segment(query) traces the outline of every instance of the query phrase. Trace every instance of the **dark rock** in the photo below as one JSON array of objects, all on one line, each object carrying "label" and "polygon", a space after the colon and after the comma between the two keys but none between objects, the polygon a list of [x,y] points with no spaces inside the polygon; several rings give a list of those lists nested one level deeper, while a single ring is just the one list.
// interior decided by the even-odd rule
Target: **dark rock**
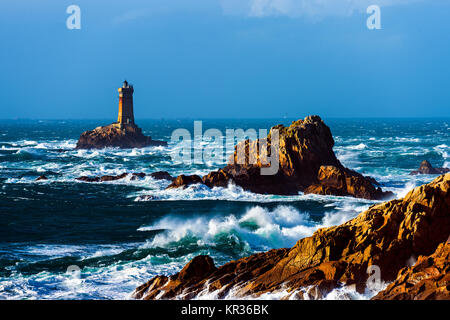
[{"label": "dark rock", "polygon": [[112,124],[107,126],[99,127],[91,131],[87,131],[82,134],[77,142],[76,149],[99,149],[107,147],[132,148],[140,148],[150,146],[167,146],[167,142],[152,140],[151,137],[144,136],[141,129],[135,125],[124,125]]},{"label": "dark rock", "polygon": [[38,179],[37,177],[35,181],[39,181],[48,180],[48,178],[44,175],[39,176]]},{"label": "dark rock", "polygon": [[379,185],[381,184],[374,178],[369,176],[365,176],[365,178],[369,181],[374,185],[380,186]]},{"label": "dark rock", "polygon": [[116,176],[113,176],[107,175],[100,177],[100,182],[103,182],[114,181],[126,178],[128,175],[128,173],[124,173]]},{"label": "dark rock", "polygon": [[167,189],[176,188],[185,188],[190,185],[195,184],[203,184],[202,178],[197,175],[192,175],[188,176],[184,175],[180,175],[175,179],[173,181],[167,188]]},{"label": "dark rock", "polygon": [[[373,206],[353,219],[339,226],[319,229],[312,236],[299,240],[295,246],[290,249],[278,249],[260,253],[225,264],[214,271],[212,267],[208,269],[208,276],[201,276],[197,273],[190,276],[156,277],[137,289],[134,297],[148,299],[167,299],[176,298],[193,299],[201,292],[215,292],[219,298],[224,298],[232,290],[236,297],[257,297],[265,293],[286,290],[286,299],[295,292],[304,291],[295,298],[323,298],[328,292],[343,285],[353,287],[362,292],[365,288],[369,276],[367,270],[370,265],[377,265],[381,270],[381,280],[387,282],[398,280],[393,286],[400,286],[399,295],[390,286],[382,297],[391,298],[436,298],[448,297],[449,284],[448,279],[449,270],[448,245],[437,248],[446,241],[450,233],[450,173],[436,178],[433,182],[414,189],[402,199],[390,201]],[[420,258],[415,267],[409,271],[398,272],[405,267],[412,256],[428,256],[436,252],[431,258]],[[343,188],[344,180],[339,176],[330,180],[328,185],[339,190]],[[417,285],[421,280],[423,285]]]},{"label": "dark rock", "polygon": [[168,172],[164,171],[160,171],[149,174],[151,177],[157,180],[166,180],[173,181],[174,179]]},{"label": "dark rock", "polygon": [[140,173],[132,173],[130,180],[133,181],[139,180],[145,178],[146,174],[142,172]]},{"label": "dark rock", "polygon": [[76,180],[86,182],[100,182],[100,177],[93,177],[81,176],[83,177],[76,178]]},{"label": "dark rock", "polygon": [[411,175],[426,174],[442,174],[450,172],[450,169],[448,168],[434,168],[427,160],[423,160],[418,170],[413,171],[410,173]]},{"label": "dark rock", "polygon": [[122,173],[122,174],[114,176],[108,175],[97,177],[91,177],[83,176],[75,179],[77,180],[85,182],[103,182],[114,181],[126,178],[128,175],[128,173]]},{"label": "dark rock", "polygon": [[83,176],[75,179],[77,180],[87,182],[104,182],[120,180],[125,178],[129,175],[131,175],[131,180],[136,180],[144,178],[146,174],[142,172],[140,173],[123,173],[115,176],[109,175],[102,176],[96,177],[91,177]]}]

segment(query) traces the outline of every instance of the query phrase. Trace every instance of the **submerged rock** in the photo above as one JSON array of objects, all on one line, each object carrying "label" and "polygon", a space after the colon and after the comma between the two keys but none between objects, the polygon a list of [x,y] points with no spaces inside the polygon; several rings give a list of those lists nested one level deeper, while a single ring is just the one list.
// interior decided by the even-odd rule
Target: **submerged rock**
[{"label": "submerged rock", "polygon": [[[171,277],[158,276],[138,288],[135,294],[136,298],[151,299],[194,298],[201,294],[214,292],[218,298],[224,298],[232,291],[234,297],[256,297],[268,292],[285,292],[284,298],[321,298],[334,289],[343,285],[356,288],[360,293],[365,289],[368,278],[368,266],[376,265],[381,269],[381,281],[395,281],[398,271],[406,266],[412,256],[428,256],[436,252],[433,258],[419,259],[420,268],[413,267],[413,272],[423,269],[429,271],[438,277],[429,281],[425,288],[433,288],[437,286],[436,294],[429,293],[423,296],[417,295],[412,290],[410,295],[403,295],[404,298],[417,297],[447,297],[448,283],[448,253],[442,253],[448,246],[435,250],[440,244],[445,243],[450,233],[450,173],[439,177],[429,184],[415,188],[402,199],[394,200],[373,206],[353,219],[339,226],[319,229],[310,237],[300,239],[292,249],[279,249],[257,254],[228,263],[216,269],[210,268],[205,274],[195,277],[195,281],[185,280],[178,274]],[[331,185],[340,187],[343,182],[340,178],[332,181]],[[396,298],[388,292],[382,297]],[[444,278],[439,278],[438,273],[443,274]],[[407,271],[398,276],[406,275]],[[425,266],[421,261],[426,261]]]},{"label": "submerged rock", "polygon": [[[350,196],[368,199],[382,199],[394,196],[389,192],[384,192],[379,188],[374,187],[374,178],[365,177],[354,171],[345,168],[336,157],[333,150],[334,142],[331,132],[319,116],[310,116],[302,120],[295,121],[288,127],[279,125],[272,128],[267,138],[267,147],[269,157],[274,130],[278,130],[279,134],[279,170],[273,175],[261,175],[261,169],[267,167],[260,155],[259,146],[265,142],[260,139],[253,141],[248,140],[239,142],[227,166],[217,171],[210,173],[202,178],[202,182],[209,187],[225,187],[231,182],[245,189],[256,193],[265,194],[294,195],[300,192],[344,196]],[[241,159],[240,150],[245,150],[245,159]],[[170,188],[178,187],[174,183]]]},{"label": "submerged rock", "polygon": [[442,174],[450,172],[450,169],[448,168],[434,168],[431,164],[431,163],[426,160],[423,160],[418,170],[415,170],[410,173],[411,175],[426,174]]},{"label": "submerged rock", "polygon": [[[111,175],[107,175],[95,177],[91,177],[83,176],[75,179],[77,180],[85,182],[104,182],[120,180],[125,178],[131,175],[131,180],[137,180],[142,179],[146,177],[146,174],[142,172],[138,173],[126,173],[126,172],[121,174],[113,176]],[[157,180],[167,180],[171,181],[174,179],[168,172],[164,171],[160,171],[149,174],[149,176]]]},{"label": "submerged rock", "polygon": [[110,125],[99,127],[93,130],[82,133],[76,145],[76,149],[100,149],[108,147],[129,148],[140,148],[150,146],[167,146],[167,142],[154,140],[150,137],[143,135],[142,130],[136,125],[115,124],[115,123]]},{"label": "submerged rock", "polygon": [[100,182],[100,177],[95,177],[81,176],[83,177],[76,178],[76,180],[84,182]]},{"label": "submerged rock", "polygon": [[124,173],[122,174],[114,176],[109,175],[101,176],[99,181],[102,182],[114,181],[126,178],[128,175],[128,173]]}]

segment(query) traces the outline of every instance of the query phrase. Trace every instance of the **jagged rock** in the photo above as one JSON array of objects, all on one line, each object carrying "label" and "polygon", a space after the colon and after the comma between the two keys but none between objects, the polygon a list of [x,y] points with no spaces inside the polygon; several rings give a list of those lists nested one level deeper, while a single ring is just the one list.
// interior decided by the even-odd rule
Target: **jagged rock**
[{"label": "jagged rock", "polygon": [[[182,286],[194,285],[207,277],[217,270],[211,257],[204,255],[196,257],[192,260],[177,274],[168,278],[164,276],[157,276],[148,282],[156,288],[155,284],[165,285],[164,292],[154,291],[153,295],[157,296],[158,295],[162,297],[173,298],[180,290]],[[143,296],[148,290],[147,283],[136,289],[135,297],[142,298]],[[147,300],[150,297],[146,296]]]},{"label": "jagged rock", "polygon": [[141,129],[135,125],[126,125],[110,124],[112,125],[102,126],[90,131],[86,131],[80,136],[75,149],[99,149],[107,147],[132,148],[140,148],[150,146],[167,146],[167,142],[154,140],[150,137],[143,135]]},{"label": "jagged rock", "polygon": [[340,168],[333,166],[321,166],[317,176],[318,183],[313,184],[304,190],[305,193],[311,193],[325,195],[350,196],[356,196],[360,198],[371,199],[377,199],[385,197],[389,194],[382,191],[381,188],[375,188],[373,184],[375,180],[369,177],[365,177],[354,171],[344,168]]},{"label": "jagged rock", "polygon": [[192,175],[188,176],[184,175],[181,175],[176,178],[173,181],[167,188],[167,189],[178,188],[185,188],[190,185],[195,184],[201,184],[203,183],[202,178],[197,175]]},{"label": "jagged rock", "polygon": [[[334,195],[349,196],[370,199],[382,199],[394,196],[391,192],[384,192],[379,188],[374,187],[374,179],[365,177],[354,171],[345,168],[336,157],[333,151],[334,141],[330,130],[319,116],[310,116],[302,120],[295,121],[288,127],[278,125],[272,128],[267,138],[268,153],[269,157],[274,129],[279,131],[279,170],[273,175],[261,175],[261,168],[268,167],[261,158],[259,152],[259,145],[265,142],[259,139],[255,141],[244,140],[238,143],[228,165],[218,171],[212,172],[203,177],[203,183],[209,187],[225,187],[231,182],[245,189],[256,193],[267,194],[294,195],[300,192]],[[239,154],[239,150],[245,150],[245,156]]]},{"label": "jagged rock", "polygon": [[434,168],[427,160],[423,160],[418,170],[413,171],[410,173],[411,175],[426,174],[442,174],[450,172],[450,169],[446,168]]},{"label": "jagged rock", "polygon": [[[360,291],[364,290],[368,277],[367,268],[372,265],[378,265],[381,271],[381,281],[394,281],[397,277],[397,273],[405,266],[412,256],[429,255],[435,251],[439,244],[445,242],[450,233],[450,173],[439,177],[429,184],[418,187],[409,192],[403,199],[394,200],[373,206],[353,219],[339,226],[319,229],[312,236],[299,240],[293,248],[273,250],[265,253],[260,253],[225,264],[209,275],[192,282],[183,282],[176,276],[172,278],[157,277],[140,287],[136,297],[147,299],[181,297],[183,292],[190,292],[183,298],[190,299],[202,292],[215,292],[218,298],[223,298],[232,290],[237,297],[255,297],[267,292],[287,290],[289,295],[296,293],[297,298],[304,296],[320,298],[333,289],[342,285],[353,286]],[[441,270],[439,263],[427,259],[432,265]],[[334,185],[343,182],[339,180],[333,180]]]},{"label": "jagged rock", "polygon": [[168,172],[164,171],[160,171],[149,174],[151,177],[157,180],[166,180],[173,181],[174,179]]},{"label": "jagged rock", "polygon": [[[200,256],[195,258],[185,266],[181,272],[176,274],[171,277],[161,276],[157,276],[146,283],[137,288],[132,297],[139,299],[144,299],[148,300],[157,298],[161,299],[182,298],[187,299],[194,298],[197,293],[203,290],[207,281],[211,291],[220,290],[219,297],[222,297],[229,291],[226,289],[264,273],[269,268],[275,265],[283,256],[287,251],[287,249],[279,249],[253,255],[236,261],[232,261],[217,269],[214,265],[212,258],[205,256]],[[192,277],[194,281],[180,281],[183,277],[184,271],[188,266],[191,268],[197,268],[200,270],[206,270],[206,272],[198,272],[198,277]],[[184,292],[189,292],[189,295],[179,296]]]},{"label": "jagged rock", "polygon": [[373,299],[378,300],[450,300],[450,237],[446,243],[440,244],[434,253],[429,256],[420,256],[415,264],[411,267],[405,268],[399,271],[397,279],[384,290],[376,295]]},{"label": "jagged rock", "polygon": [[39,181],[48,180],[48,178],[44,175],[39,176],[38,179],[37,177],[35,181]]},{"label": "jagged rock", "polygon": [[231,177],[228,173],[221,169],[220,170],[212,172],[211,172],[203,177],[202,180],[205,185],[211,188],[214,187],[226,187],[230,181]]}]

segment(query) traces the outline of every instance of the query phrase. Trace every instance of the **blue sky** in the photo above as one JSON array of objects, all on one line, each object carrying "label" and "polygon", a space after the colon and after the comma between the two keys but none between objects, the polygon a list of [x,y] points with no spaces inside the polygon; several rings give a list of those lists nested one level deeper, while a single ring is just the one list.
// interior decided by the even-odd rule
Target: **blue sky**
[{"label": "blue sky", "polygon": [[[135,86],[135,114],[137,118],[262,118],[282,117],[299,118],[309,114],[318,114],[324,117],[450,117],[450,1],[442,0],[182,0],[148,0],[108,1],[76,0],[32,1],[17,0],[0,2],[0,28],[1,42],[0,61],[2,97],[0,118],[79,119],[116,117],[118,98],[117,89],[125,78]],[[380,4],[382,30],[368,30],[366,26],[366,8],[371,4]],[[81,7],[81,30],[67,30],[66,25],[66,9],[71,3]]]}]

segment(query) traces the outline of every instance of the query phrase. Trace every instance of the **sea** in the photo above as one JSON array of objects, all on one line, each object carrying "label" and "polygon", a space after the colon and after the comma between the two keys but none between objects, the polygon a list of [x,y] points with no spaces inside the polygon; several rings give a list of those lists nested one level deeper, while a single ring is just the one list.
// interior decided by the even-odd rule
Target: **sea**
[{"label": "sea", "polygon": [[[145,172],[167,171],[174,176],[181,174],[205,174],[224,166],[223,161],[179,161],[174,155],[179,153],[184,142],[171,140],[174,129],[185,129],[194,134],[194,119],[174,120],[138,120],[144,134],[169,142],[168,146],[131,149],[76,150],[74,145],[82,132],[111,122],[107,120],[0,120],[0,299],[130,299],[135,288],[155,276],[175,274],[196,255],[209,254],[218,266],[232,260],[274,248],[291,247],[300,239],[311,235],[319,228],[341,224],[356,216],[376,202],[348,197],[309,195],[282,196],[253,194],[234,185],[222,189],[196,185],[183,189],[164,190],[170,182],[147,177],[137,180],[128,178],[110,182],[88,183],[75,180],[81,176],[117,175],[126,172]],[[339,160],[347,167],[375,178],[385,190],[391,190],[397,197],[403,197],[410,189],[435,179],[433,175],[411,176],[410,171],[417,169],[423,160],[428,160],[436,167],[450,167],[450,119],[325,119],[325,123],[330,127],[335,140],[334,150]],[[280,123],[288,126],[294,119],[208,119],[202,121],[202,130],[218,129],[224,136],[213,140],[200,136],[195,144],[188,140],[184,141],[195,153],[215,144],[221,147],[227,129],[267,129]],[[370,295],[333,292],[328,298],[368,299]],[[35,181],[44,174],[49,180]]]}]

